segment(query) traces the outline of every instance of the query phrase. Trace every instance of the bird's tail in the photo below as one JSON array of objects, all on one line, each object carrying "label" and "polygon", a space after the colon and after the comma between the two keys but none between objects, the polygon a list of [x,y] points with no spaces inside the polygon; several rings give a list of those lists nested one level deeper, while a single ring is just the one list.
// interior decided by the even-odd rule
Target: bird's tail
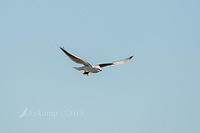
[{"label": "bird's tail", "polygon": [[81,67],[72,67],[75,69],[79,71],[83,70],[83,68]]}]

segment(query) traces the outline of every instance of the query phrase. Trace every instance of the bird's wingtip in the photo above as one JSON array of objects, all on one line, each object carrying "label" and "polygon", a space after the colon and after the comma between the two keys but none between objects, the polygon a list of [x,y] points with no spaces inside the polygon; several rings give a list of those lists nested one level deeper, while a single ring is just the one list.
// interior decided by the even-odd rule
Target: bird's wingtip
[{"label": "bird's wingtip", "polygon": [[128,58],[131,59],[134,57],[132,56],[130,57]]},{"label": "bird's wingtip", "polygon": [[65,48],[60,46],[59,48],[62,50],[66,49]]}]

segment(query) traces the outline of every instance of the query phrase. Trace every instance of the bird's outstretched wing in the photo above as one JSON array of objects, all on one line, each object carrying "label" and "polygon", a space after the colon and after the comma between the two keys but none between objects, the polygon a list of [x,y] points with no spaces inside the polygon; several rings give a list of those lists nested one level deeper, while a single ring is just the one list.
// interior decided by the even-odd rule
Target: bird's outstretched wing
[{"label": "bird's outstretched wing", "polygon": [[108,63],[100,64],[98,65],[102,68],[103,67],[112,66],[116,65],[123,64],[130,61],[133,57],[133,56],[130,57],[122,60],[111,62],[113,63]]},{"label": "bird's outstretched wing", "polygon": [[60,47],[61,50],[73,61],[79,64],[82,64],[86,66],[91,66],[89,63],[71,54],[64,49],[65,48]]}]

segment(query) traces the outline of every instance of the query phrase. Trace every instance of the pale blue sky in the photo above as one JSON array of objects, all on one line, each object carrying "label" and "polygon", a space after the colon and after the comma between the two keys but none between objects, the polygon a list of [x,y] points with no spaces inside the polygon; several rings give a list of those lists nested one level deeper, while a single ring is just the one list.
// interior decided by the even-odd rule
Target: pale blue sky
[{"label": "pale blue sky", "polygon": [[[0,0],[0,58],[1,62],[0,79],[0,101],[1,105],[0,116],[0,121],[1,125],[0,132],[5,133],[56,133],[166,133],[200,133],[200,96],[200,69],[200,45],[200,1],[196,0],[143,0],[139,1],[131,0],[125,0],[121,1],[113,0],[102,0],[100,1],[88,0]],[[134,54],[135,58],[130,62],[123,65],[103,69],[103,73],[93,74],[89,77],[85,76],[71,67],[76,66],[80,66],[71,61],[59,50],[59,46],[63,46],[72,53],[83,58],[92,63],[102,63],[128,57]],[[55,111],[57,115],[47,114]],[[42,112],[49,115],[41,115]]]}]

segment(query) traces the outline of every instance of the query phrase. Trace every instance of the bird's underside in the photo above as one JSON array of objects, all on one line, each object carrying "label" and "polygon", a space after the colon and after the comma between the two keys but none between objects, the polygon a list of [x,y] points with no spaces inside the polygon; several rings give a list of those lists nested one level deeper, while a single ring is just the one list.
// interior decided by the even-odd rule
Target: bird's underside
[{"label": "bird's underside", "polygon": [[122,60],[111,62],[113,63],[106,63],[93,66],[87,62],[78,57],[75,56],[66,51],[64,48],[60,47],[61,50],[73,61],[79,64],[81,64],[84,66],[80,67],[73,67],[77,70],[80,71],[84,71],[84,73],[82,74],[90,76],[91,73],[96,73],[101,72],[103,67],[112,66],[116,65],[123,64],[130,61],[133,57],[133,56],[130,57]]}]

